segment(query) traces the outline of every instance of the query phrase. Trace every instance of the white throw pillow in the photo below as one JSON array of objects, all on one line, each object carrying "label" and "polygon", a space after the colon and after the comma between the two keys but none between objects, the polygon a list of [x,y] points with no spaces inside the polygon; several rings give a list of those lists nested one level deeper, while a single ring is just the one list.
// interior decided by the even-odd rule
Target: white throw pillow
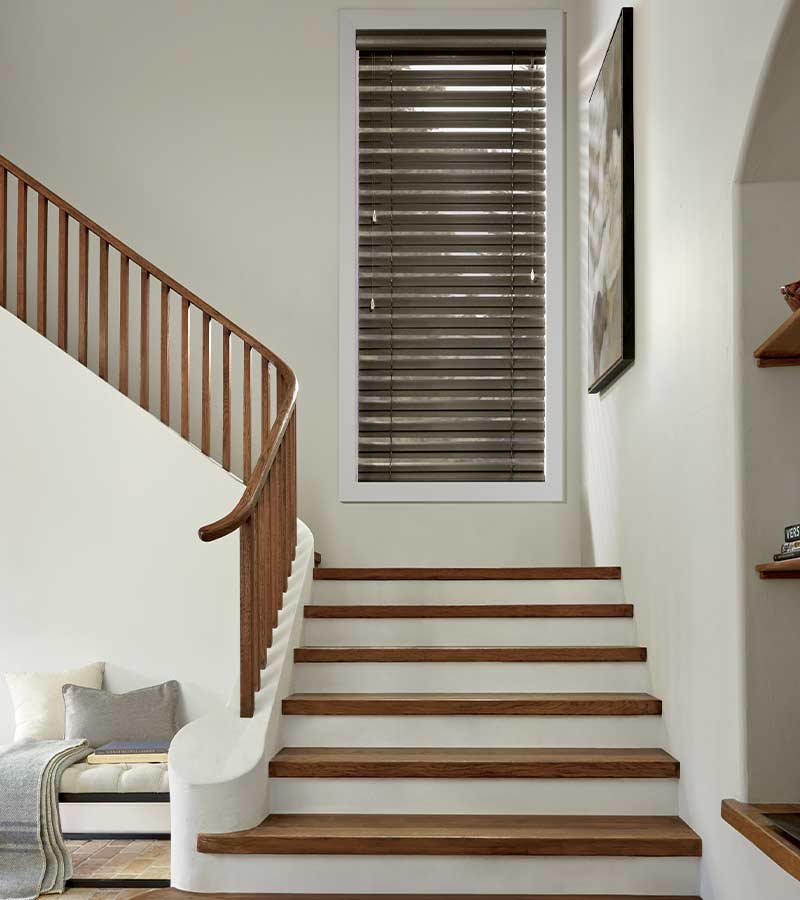
[{"label": "white throw pillow", "polygon": [[30,739],[38,740],[63,739],[65,732],[65,708],[61,688],[66,684],[75,684],[83,687],[101,689],[103,684],[104,662],[97,662],[79,668],[55,672],[4,673],[11,697],[15,716],[15,741]]}]

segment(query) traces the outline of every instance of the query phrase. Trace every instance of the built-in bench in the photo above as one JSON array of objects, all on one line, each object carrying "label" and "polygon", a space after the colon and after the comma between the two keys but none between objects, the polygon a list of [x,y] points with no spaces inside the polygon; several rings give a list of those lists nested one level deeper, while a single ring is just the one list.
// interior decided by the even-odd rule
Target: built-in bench
[{"label": "built-in bench", "polygon": [[168,768],[166,763],[92,765],[80,763],[67,768],[62,776],[59,799],[62,828],[65,836],[78,838],[115,836],[164,838],[170,836],[170,817]]}]

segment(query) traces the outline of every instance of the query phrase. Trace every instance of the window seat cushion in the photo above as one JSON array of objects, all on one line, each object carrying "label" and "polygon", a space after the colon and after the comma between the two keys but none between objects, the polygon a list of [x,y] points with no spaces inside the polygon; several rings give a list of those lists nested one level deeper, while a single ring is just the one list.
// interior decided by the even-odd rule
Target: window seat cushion
[{"label": "window seat cushion", "polygon": [[168,763],[141,763],[95,764],[79,763],[67,768],[62,775],[60,790],[61,794],[100,793],[169,793]]}]

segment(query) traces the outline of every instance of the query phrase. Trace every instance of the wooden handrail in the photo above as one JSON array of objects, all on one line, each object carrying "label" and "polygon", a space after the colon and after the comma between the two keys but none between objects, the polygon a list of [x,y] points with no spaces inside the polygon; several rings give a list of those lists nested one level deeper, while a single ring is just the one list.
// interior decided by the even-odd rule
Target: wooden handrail
[{"label": "wooden handrail", "polygon": [[[253,716],[255,698],[295,554],[296,542],[296,405],[299,385],[293,371],[278,355],[190,290],[9,160],[0,155],[0,306],[5,307],[10,297],[6,284],[11,269],[6,253],[10,221],[16,224],[16,314],[27,323],[29,306],[36,309],[36,329],[48,336],[48,205],[56,207],[58,259],[57,280],[57,346],[69,353],[69,223],[77,222],[77,348],[71,355],[88,366],[90,344],[97,359],[99,376],[110,382],[114,371],[109,359],[112,337],[109,327],[109,303],[113,296],[109,275],[109,250],[119,255],[118,389],[133,400],[131,386],[138,384],[138,404],[150,412],[151,328],[158,329],[159,352],[153,357],[157,364],[160,420],[172,428],[171,403],[170,326],[172,294],[180,302],[179,427],[174,430],[190,440],[190,375],[189,324],[192,307],[202,315],[201,392],[201,438],[197,445],[205,455],[212,456],[211,322],[220,329],[222,338],[222,388],[217,397],[221,402],[221,466],[233,472],[231,448],[231,340],[242,343],[242,474],[246,489],[231,513],[198,529],[202,541],[213,541],[239,530],[240,537],[240,715]],[[95,345],[89,338],[89,234],[98,240],[97,290],[98,318]],[[35,193],[38,209],[34,220],[37,228],[35,283],[28,279],[28,199]],[[139,316],[139,352],[130,350],[129,321],[135,320],[135,297],[130,292],[131,265],[140,269]],[[17,180],[17,215],[10,220],[6,209],[13,195],[8,188],[8,175]],[[253,351],[261,358],[260,369],[253,388],[250,369]],[[251,466],[253,431],[260,444],[255,466]],[[253,429],[254,408],[258,410],[260,427]],[[271,404],[270,384],[274,375],[275,403]],[[161,284],[160,296],[151,286],[152,279]],[[151,308],[153,302],[161,302],[156,314]],[[36,302],[28,303],[31,288]]]}]

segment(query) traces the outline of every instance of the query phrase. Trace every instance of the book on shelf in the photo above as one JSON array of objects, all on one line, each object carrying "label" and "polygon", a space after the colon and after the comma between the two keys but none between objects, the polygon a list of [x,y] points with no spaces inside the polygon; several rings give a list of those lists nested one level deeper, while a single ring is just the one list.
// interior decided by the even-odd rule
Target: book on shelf
[{"label": "book on shelf", "polygon": [[776,553],[773,557],[773,561],[778,562],[793,559],[800,559],[800,550],[793,550],[795,551]]},{"label": "book on shelf", "polygon": [[787,542],[783,543],[779,552],[782,553],[787,553],[792,552],[796,550],[800,550],[800,539],[795,541]]},{"label": "book on shelf", "polygon": [[789,543],[796,541],[800,541],[800,523],[791,525],[785,527],[784,532],[784,542]]},{"label": "book on shelf", "polygon": [[103,745],[94,750],[86,759],[87,763],[92,764],[147,763],[163,763],[168,761],[168,755],[169,741],[146,741],[142,742],[114,741]]}]

